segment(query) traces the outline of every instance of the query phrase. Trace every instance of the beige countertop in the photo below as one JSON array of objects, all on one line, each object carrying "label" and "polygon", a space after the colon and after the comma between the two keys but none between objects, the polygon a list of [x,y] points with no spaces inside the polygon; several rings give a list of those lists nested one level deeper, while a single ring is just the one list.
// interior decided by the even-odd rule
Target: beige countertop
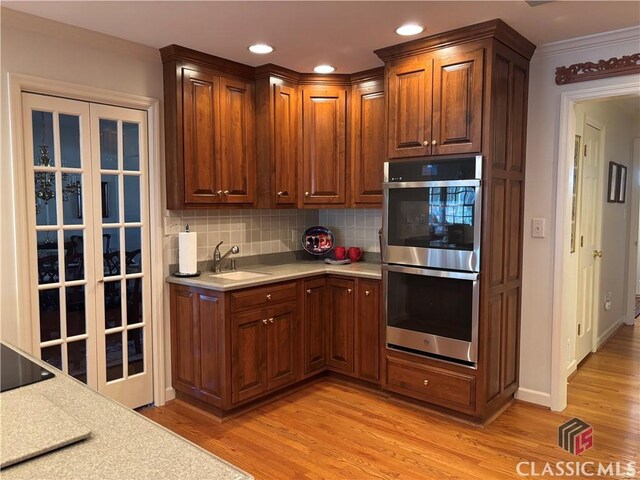
[{"label": "beige countertop", "polygon": [[[203,272],[199,277],[183,278],[172,276],[167,277],[167,282],[220,291],[227,291],[268,284],[317,275],[328,274],[375,279],[381,279],[381,267],[380,263],[357,262],[346,265],[333,265],[318,261],[298,261],[293,263],[266,266],[262,265],[243,267],[237,271],[264,274],[256,278],[240,279],[232,279],[209,272]],[[231,273],[226,271],[221,273]]]},{"label": "beige countertop", "polygon": [[[25,355],[32,360],[55,373],[56,377],[0,394],[1,398],[22,397],[26,403],[33,394],[43,397],[65,413],[75,419],[90,430],[90,438],[3,469],[0,473],[1,479],[87,479],[114,480],[205,479],[248,480],[253,477],[130,409],[93,391],[78,381],[36,359]],[[11,432],[2,432],[2,443],[11,441]],[[58,428],[50,422],[43,425],[44,430]],[[25,423],[37,421],[37,418],[22,418]]]}]

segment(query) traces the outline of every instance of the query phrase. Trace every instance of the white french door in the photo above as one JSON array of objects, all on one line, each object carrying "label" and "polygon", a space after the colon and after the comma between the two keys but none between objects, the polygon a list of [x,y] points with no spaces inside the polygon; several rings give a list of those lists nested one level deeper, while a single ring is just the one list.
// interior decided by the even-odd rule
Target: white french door
[{"label": "white french door", "polygon": [[136,407],[153,402],[152,380],[149,265],[149,235],[147,112],[46,96],[22,93],[25,144],[30,262],[34,350],[44,360],[99,391],[130,407]]}]

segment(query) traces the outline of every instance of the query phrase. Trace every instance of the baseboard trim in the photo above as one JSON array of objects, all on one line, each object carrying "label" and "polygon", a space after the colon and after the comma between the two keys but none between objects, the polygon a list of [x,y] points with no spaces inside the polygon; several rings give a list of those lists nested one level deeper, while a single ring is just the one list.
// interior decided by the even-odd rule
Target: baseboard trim
[{"label": "baseboard trim", "polygon": [[597,338],[595,351],[599,351],[624,325],[624,317],[621,317],[610,327],[601,335]]},{"label": "baseboard trim", "polygon": [[577,372],[578,364],[575,359],[571,361],[571,362],[567,367],[567,381],[569,381],[575,374]]},{"label": "baseboard trim", "polygon": [[550,394],[545,392],[520,387],[515,394],[515,399],[538,405],[546,407],[550,407]]},{"label": "baseboard trim", "polygon": [[173,387],[167,387],[165,390],[165,402],[168,402],[174,400],[176,397],[176,393]]}]

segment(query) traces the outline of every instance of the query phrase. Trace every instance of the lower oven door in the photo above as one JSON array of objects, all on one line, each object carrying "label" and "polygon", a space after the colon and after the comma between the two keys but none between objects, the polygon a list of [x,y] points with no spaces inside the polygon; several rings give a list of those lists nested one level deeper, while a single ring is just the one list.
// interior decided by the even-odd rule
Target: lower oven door
[{"label": "lower oven door", "polygon": [[388,347],[415,353],[424,353],[468,364],[476,364],[477,358],[479,299],[479,282],[477,273],[456,272],[394,265],[382,265],[385,292],[386,326],[386,341]]}]

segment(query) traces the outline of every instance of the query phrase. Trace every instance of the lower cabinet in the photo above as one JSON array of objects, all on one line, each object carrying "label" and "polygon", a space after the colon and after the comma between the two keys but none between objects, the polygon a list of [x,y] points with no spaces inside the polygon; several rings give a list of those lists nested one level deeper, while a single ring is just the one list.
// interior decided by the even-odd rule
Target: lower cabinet
[{"label": "lower cabinet", "polygon": [[179,285],[171,285],[171,303],[172,381],[174,389],[216,406],[221,406],[223,390],[221,383],[224,354],[224,296],[216,292]]},{"label": "lower cabinet", "polygon": [[326,344],[327,330],[325,324],[325,319],[327,316],[327,279],[323,277],[303,281],[303,344],[304,372],[305,376],[311,375],[325,368],[327,363],[327,351]]},{"label": "lower cabinet", "polygon": [[381,281],[358,279],[356,290],[355,340],[355,372],[358,378],[375,383],[380,382],[380,360],[381,340],[380,336],[381,326]]},{"label": "lower cabinet", "polygon": [[274,307],[233,315],[231,319],[231,361],[232,383],[232,403],[238,403],[284,385],[295,382],[300,376],[297,359],[299,348],[298,323],[296,303],[292,302]]},{"label": "lower cabinet", "polygon": [[328,285],[329,306],[328,311],[328,353],[327,358],[329,367],[334,370],[350,373],[354,372],[354,341],[355,291],[355,280],[339,278],[329,278]]}]

